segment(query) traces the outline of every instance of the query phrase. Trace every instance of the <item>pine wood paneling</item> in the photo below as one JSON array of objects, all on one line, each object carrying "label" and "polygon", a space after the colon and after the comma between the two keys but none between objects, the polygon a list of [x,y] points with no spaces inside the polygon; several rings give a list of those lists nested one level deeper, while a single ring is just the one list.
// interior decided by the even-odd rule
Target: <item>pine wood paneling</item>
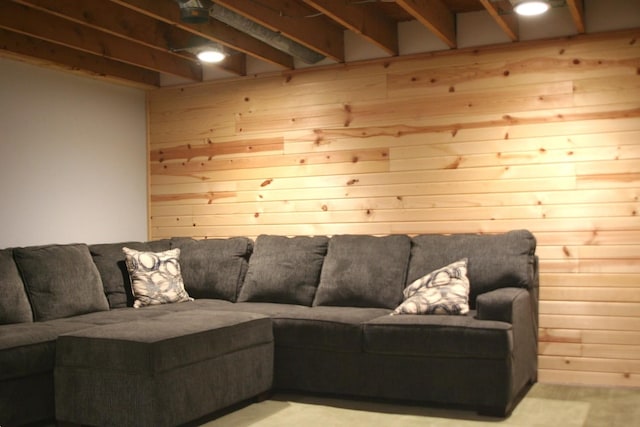
[{"label": "pine wood paneling", "polygon": [[204,238],[267,234],[298,235],[357,233],[361,234],[422,233],[494,233],[527,227],[537,236],[540,261],[540,381],[640,387],[640,30],[445,52],[345,65],[149,91],[150,238],[181,236]]}]

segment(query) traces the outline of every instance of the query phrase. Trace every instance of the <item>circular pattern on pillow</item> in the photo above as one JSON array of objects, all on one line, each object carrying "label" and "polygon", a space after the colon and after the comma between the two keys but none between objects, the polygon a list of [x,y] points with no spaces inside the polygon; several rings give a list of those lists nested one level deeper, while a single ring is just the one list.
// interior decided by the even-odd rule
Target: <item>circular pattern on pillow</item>
[{"label": "circular pattern on pillow", "polygon": [[124,247],[125,260],[131,280],[132,291],[135,299],[134,304],[135,308],[152,305],[188,301],[192,300],[185,289],[181,273],[179,261],[180,249],[176,248],[162,252],[144,252]]}]

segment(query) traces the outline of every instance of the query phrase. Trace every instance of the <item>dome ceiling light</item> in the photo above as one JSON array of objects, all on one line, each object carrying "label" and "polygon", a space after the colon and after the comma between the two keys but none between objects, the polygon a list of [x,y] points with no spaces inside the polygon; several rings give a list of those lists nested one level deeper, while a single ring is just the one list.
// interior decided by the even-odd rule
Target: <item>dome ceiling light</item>
[{"label": "dome ceiling light", "polygon": [[197,58],[202,62],[209,63],[218,63],[224,60],[227,56],[221,49],[215,48],[208,47],[197,50],[199,51],[196,54]]},{"label": "dome ceiling light", "polygon": [[511,0],[514,7],[514,11],[519,15],[524,16],[535,16],[540,15],[548,11],[551,6],[548,0]]}]

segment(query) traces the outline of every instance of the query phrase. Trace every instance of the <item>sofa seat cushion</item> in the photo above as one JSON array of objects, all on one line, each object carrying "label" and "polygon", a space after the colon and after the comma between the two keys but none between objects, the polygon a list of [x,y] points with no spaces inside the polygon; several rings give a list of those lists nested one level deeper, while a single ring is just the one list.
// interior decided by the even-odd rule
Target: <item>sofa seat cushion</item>
[{"label": "sofa seat cushion", "polygon": [[0,325],[0,380],[25,377],[53,371],[55,356],[56,340],[60,334],[92,327],[92,325],[79,322],[56,321],[46,322],[26,323],[10,325]]},{"label": "sofa seat cushion", "polygon": [[68,322],[78,322],[97,326],[122,323],[140,320],[150,319],[176,312],[197,310],[218,311],[228,307],[233,307],[233,303],[223,300],[216,300],[202,299],[189,302],[174,304],[165,304],[148,306],[136,309],[130,307],[113,309],[108,311],[85,314],[58,320]]},{"label": "sofa seat cushion", "polygon": [[236,237],[227,239],[211,239],[197,240],[190,238],[171,238],[171,248],[177,248],[181,249],[180,261],[185,288],[191,297],[198,298],[205,298],[222,299],[235,302],[238,296],[238,290],[244,279],[248,266],[248,261],[253,249],[253,243],[251,239],[244,237]]},{"label": "sofa seat cushion", "polygon": [[25,291],[24,285],[19,272],[13,258],[13,251],[10,249],[0,250],[0,325],[5,324],[28,322],[33,322],[33,313]]},{"label": "sofa seat cushion", "polygon": [[267,317],[251,313],[237,313],[231,312],[215,313],[198,310],[176,312],[157,317],[116,324],[105,325],[61,335],[58,340],[57,358],[64,361],[65,366],[78,368],[89,367],[107,372],[121,372],[150,375],[226,354],[261,343],[267,343],[272,341],[271,323]]},{"label": "sofa seat cushion", "polygon": [[88,248],[86,244],[68,244],[39,246],[14,249],[14,258],[23,279],[36,321],[43,321],[109,309],[109,304],[105,296],[100,274],[93,261]]},{"label": "sofa seat cushion", "polygon": [[60,319],[60,321],[73,322],[77,322],[96,326],[121,323],[152,318],[168,314],[169,311],[138,309],[138,310],[131,308],[122,308],[101,312],[97,312],[80,315],[64,319]]},{"label": "sofa seat cushion", "polygon": [[170,312],[198,310],[213,311],[224,310],[234,306],[235,304],[226,300],[214,299],[197,299],[195,300],[177,304],[169,304],[143,307],[144,310]]},{"label": "sofa seat cushion", "polygon": [[418,315],[392,316],[383,316],[364,323],[364,352],[388,355],[426,357],[468,357],[482,359],[505,359],[511,357],[513,348],[512,327],[509,323],[494,321],[484,321],[475,319],[475,311],[471,311],[466,315],[457,316],[439,315],[422,316]]},{"label": "sofa seat cushion", "polygon": [[271,318],[274,318],[282,316],[297,315],[301,315],[308,312],[309,307],[305,306],[289,304],[258,302],[239,302],[228,306],[222,307],[219,309],[255,313],[266,315]]},{"label": "sofa seat cushion", "polygon": [[304,310],[294,309],[288,312],[284,311],[272,317],[274,328],[274,335],[276,347],[291,347],[340,352],[362,352],[362,328],[363,323],[389,313],[388,309],[364,308],[329,307],[314,307]]},{"label": "sofa seat cushion", "polygon": [[330,239],[327,253],[322,270],[319,284],[313,304],[315,306],[332,306],[386,308],[394,309],[402,300],[402,290],[404,289],[411,244],[409,237],[405,235],[393,235],[381,237],[365,235],[337,235]]},{"label": "sofa seat cushion", "polygon": [[389,314],[392,310],[373,308],[334,307],[309,307],[296,305],[269,303],[238,303],[223,309],[236,311],[259,313],[269,316],[273,322],[275,346],[345,352],[362,352],[362,326],[364,322]]}]

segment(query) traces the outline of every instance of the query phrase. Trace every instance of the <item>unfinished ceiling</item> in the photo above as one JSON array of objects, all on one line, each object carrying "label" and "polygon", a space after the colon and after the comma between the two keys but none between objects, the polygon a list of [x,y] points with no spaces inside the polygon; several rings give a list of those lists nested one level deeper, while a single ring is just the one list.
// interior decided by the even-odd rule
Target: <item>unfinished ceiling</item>
[{"label": "unfinished ceiling", "polygon": [[[203,80],[203,66],[194,55],[192,48],[207,42],[214,42],[224,47],[229,55],[219,67],[235,75],[247,75],[247,56],[284,70],[293,69],[299,56],[273,42],[263,41],[247,33],[246,28],[254,24],[305,50],[311,56],[307,63],[324,58],[340,63],[345,62],[345,29],[358,34],[391,57],[399,55],[398,42],[398,22],[418,21],[452,50],[457,47],[456,14],[486,10],[511,41],[519,41],[518,23],[509,0],[220,0],[204,2],[209,7],[214,6],[252,24],[238,27],[229,25],[216,18],[213,9],[207,23],[190,24],[181,19],[180,0],[0,0],[0,56],[16,57],[37,63],[65,68],[144,87],[156,87],[160,85],[162,75],[176,76],[195,83]],[[569,8],[577,33],[584,33],[583,0],[552,0],[560,7]]]}]

